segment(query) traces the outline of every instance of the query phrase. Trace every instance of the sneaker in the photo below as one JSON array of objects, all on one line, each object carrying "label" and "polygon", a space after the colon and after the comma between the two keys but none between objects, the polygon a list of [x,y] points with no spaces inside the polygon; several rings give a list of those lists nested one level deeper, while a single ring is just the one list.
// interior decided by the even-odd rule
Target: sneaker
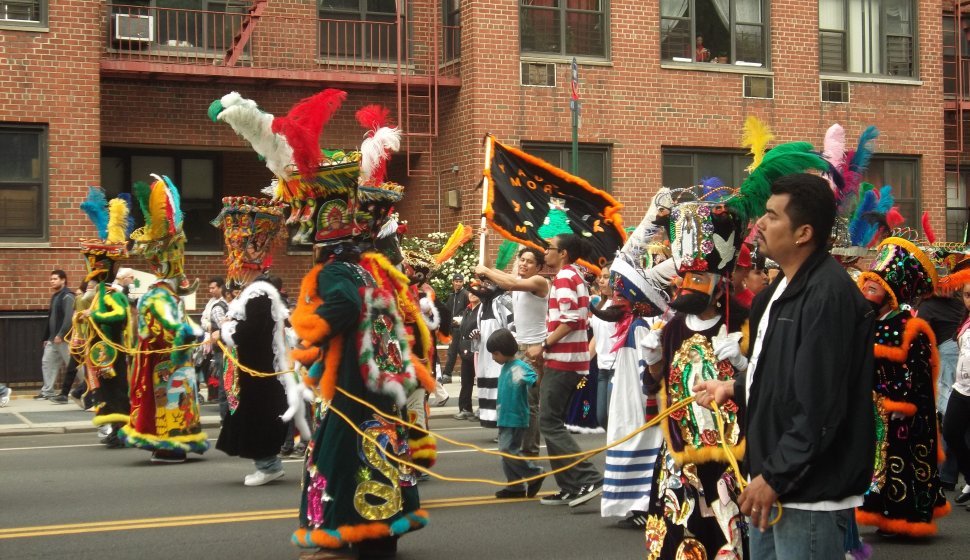
[{"label": "sneaker", "polygon": [[439,381],[443,384],[451,384],[452,382],[452,377],[448,375],[442,375]]},{"label": "sneaker", "polygon": [[466,420],[475,419],[474,415],[469,411],[460,411],[452,417],[457,420]]},{"label": "sneaker", "polygon": [[560,490],[558,493],[553,495],[544,497],[539,500],[542,505],[558,506],[570,504],[571,501],[576,498],[575,494],[568,492],[564,490]]},{"label": "sneaker", "polygon": [[41,393],[39,393],[33,397],[33,400],[47,400],[49,397]]},{"label": "sneaker", "polygon": [[434,405],[437,407],[441,407],[445,406],[448,401],[450,400],[450,395]]},{"label": "sneaker", "polygon": [[495,493],[495,497],[499,499],[511,499],[526,498],[526,491],[520,490],[514,490],[506,488],[500,490]]},{"label": "sneaker", "polygon": [[48,400],[55,404],[67,404],[69,401],[68,397],[64,395],[55,395]]},{"label": "sneaker", "polygon": [[83,410],[85,410],[85,406],[83,401],[81,397],[71,394],[70,396],[70,400],[76,404],[77,406]]},{"label": "sneaker", "polygon": [[185,462],[186,456],[184,452],[169,451],[155,450],[150,459],[152,463],[161,464],[176,464]]},{"label": "sneaker", "polygon": [[104,424],[99,427],[98,432],[99,443],[107,443],[107,439],[112,435],[112,427],[108,424]]},{"label": "sneaker", "polygon": [[5,394],[0,398],[0,408],[7,406],[10,400],[12,393],[12,389],[6,388]]},{"label": "sneaker", "polygon": [[111,433],[103,442],[107,449],[115,449],[124,448],[125,444],[118,437],[116,433]]},{"label": "sneaker", "polygon": [[267,473],[263,471],[258,471],[245,477],[244,482],[244,486],[260,486],[284,477],[285,473],[282,469],[278,471]]},{"label": "sneaker", "polygon": [[618,525],[625,528],[644,530],[647,522],[647,515],[643,512],[631,512],[628,517],[618,522]]},{"label": "sneaker", "polygon": [[970,500],[970,485],[966,485],[962,490],[961,494],[953,499],[956,504],[967,504]]},{"label": "sneaker", "polygon": [[603,483],[601,482],[594,484],[587,484],[582,486],[575,496],[569,503],[569,507],[576,507],[584,504],[596,497],[602,494],[603,488]]},{"label": "sneaker", "polygon": [[[526,495],[529,498],[533,498],[537,495],[540,490],[545,478],[543,477],[532,481],[527,484]],[[546,472],[541,468],[539,474],[543,474]]]}]

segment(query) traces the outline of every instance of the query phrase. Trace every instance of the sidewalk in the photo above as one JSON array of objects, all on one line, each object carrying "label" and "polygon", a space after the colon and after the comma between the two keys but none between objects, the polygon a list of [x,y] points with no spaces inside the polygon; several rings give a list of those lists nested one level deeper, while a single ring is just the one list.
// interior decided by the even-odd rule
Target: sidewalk
[{"label": "sidewalk", "polygon": [[[84,411],[71,401],[66,404],[55,404],[47,400],[33,400],[36,391],[15,391],[8,405],[0,410],[0,436],[94,432],[98,429],[92,424],[93,412]],[[444,407],[431,406],[431,419],[449,418],[458,412],[457,401],[460,384],[456,382],[445,386],[451,396]],[[208,429],[218,429],[220,421],[218,409],[218,404],[202,404],[202,427]]]}]

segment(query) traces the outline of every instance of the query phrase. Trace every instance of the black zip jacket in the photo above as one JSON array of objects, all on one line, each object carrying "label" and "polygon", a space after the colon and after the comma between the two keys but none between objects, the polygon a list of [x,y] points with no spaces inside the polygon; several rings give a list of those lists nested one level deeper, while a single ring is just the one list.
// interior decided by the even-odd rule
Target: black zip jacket
[{"label": "black zip jacket", "polygon": [[[778,300],[773,304],[751,391],[750,402],[745,402],[745,375],[739,375],[735,383],[736,402],[743,408],[746,439],[745,466],[752,479],[760,474],[778,494],[782,503],[832,501],[864,494],[871,480],[875,449],[875,431],[872,394],[874,383],[874,330],[875,312],[844,269],[827,252],[821,251],[807,259]],[[757,296],[752,305],[750,331],[754,337],[767,306],[781,278]]]}]

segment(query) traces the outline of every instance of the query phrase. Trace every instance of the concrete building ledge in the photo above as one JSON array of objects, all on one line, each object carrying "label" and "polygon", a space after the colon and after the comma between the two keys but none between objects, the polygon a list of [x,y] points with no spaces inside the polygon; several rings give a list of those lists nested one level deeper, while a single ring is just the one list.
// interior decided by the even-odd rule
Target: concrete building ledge
[{"label": "concrete building ledge", "polygon": [[732,64],[704,63],[682,63],[665,61],[660,64],[661,69],[712,72],[766,76],[774,76],[772,71],[761,67],[751,66],[740,66]]},{"label": "concrete building ledge", "polygon": [[819,79],[824,80],[845,81],[852,82],[914,86],[923,86],[923,80],[913,79],[897,78],[881,76],[868,76],[854,75],[832,74],[820,74]]}]

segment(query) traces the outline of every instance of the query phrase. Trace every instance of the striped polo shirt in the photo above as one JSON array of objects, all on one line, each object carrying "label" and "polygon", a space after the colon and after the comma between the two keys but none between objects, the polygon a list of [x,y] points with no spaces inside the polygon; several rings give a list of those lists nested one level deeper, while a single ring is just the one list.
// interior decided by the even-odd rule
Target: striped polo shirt
[{"label": "striped polo shirt", "polygon": [[547,332],[552,333],[561,323],[568,323],[572,330],[563,338],[549,347],[545,354],[544,368],[578,372],[582,375],[587,375],[589,369],[588,330],[589,305],[590,301],[588,288],[579,271],[574,265],[564,265],[553,281],[548,298],[548,310],[546,320]]}]

